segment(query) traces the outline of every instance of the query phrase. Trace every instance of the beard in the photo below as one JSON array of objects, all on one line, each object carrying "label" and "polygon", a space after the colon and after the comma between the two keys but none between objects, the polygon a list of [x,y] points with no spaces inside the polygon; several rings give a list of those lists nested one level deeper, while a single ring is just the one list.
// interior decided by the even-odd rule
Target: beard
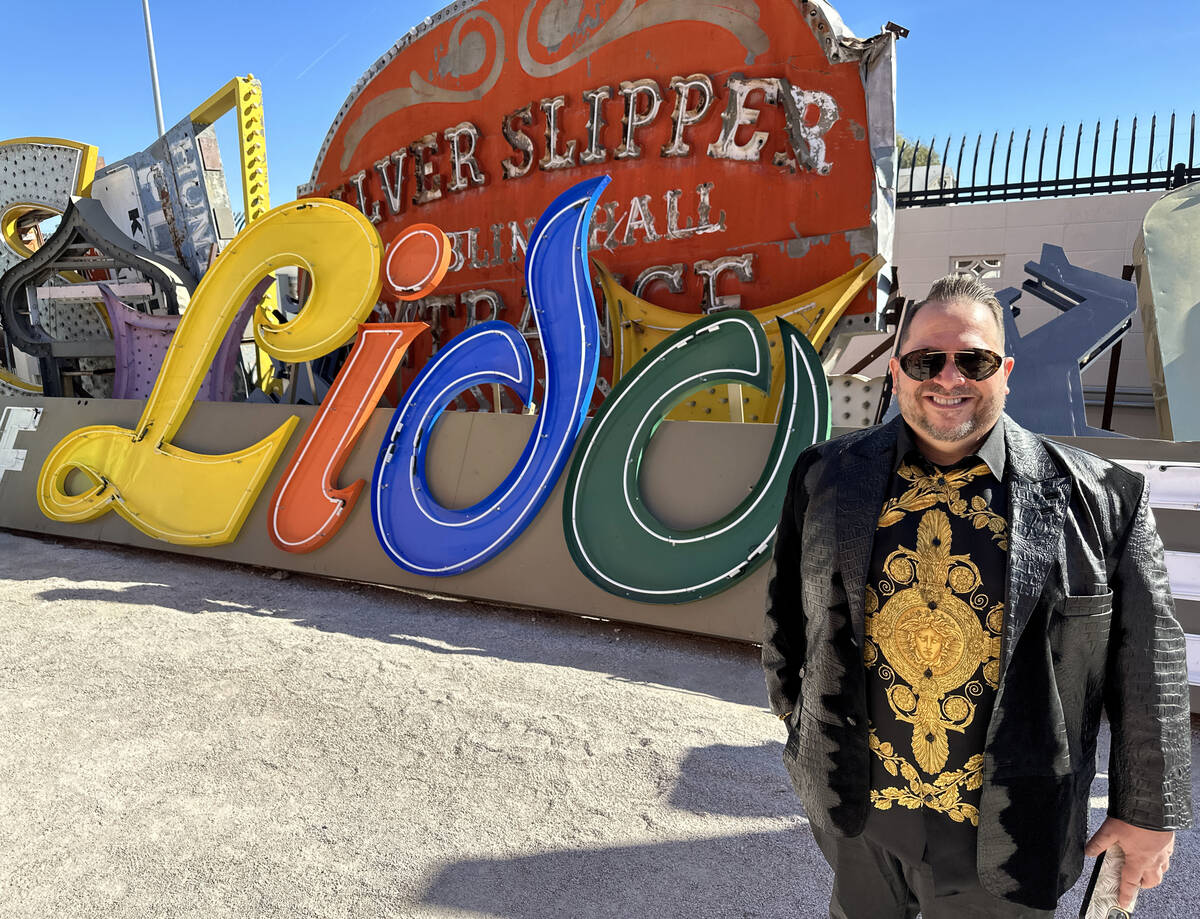
[{"label": "beard", "polygon": [[[1005,405],[1005,395],[1003,390],[995,393],[983,392],[963,388],[947,391],[938,386],[918,386],[913,391],[901,390],[898,398],[901,414],[908,423],[934,441],[946,443],[958,443],[986,433],[1000,417]],[[937,395],[947,398],[976,396],[975,409],[970,417],[956,424],[939,424],[930,416],[923,400],[926,395]]]}]

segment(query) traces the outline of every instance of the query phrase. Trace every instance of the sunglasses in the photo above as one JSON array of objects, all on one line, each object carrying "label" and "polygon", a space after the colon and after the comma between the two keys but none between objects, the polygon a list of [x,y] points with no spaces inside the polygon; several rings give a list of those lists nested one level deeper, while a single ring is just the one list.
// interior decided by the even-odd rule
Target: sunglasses
[{"label": "sunglasses", "polygon": [[956,368],[963,377],[973,381],[982,381],[993,375],[1002,366],[1003,356],[986,349],[976,348],[964,350],[951,351],[920,349],[909,352],[899,357],[900,367],[907,376],[916,381],[926,381],[939,375],[945,366],[948,357],[952,357]]}]

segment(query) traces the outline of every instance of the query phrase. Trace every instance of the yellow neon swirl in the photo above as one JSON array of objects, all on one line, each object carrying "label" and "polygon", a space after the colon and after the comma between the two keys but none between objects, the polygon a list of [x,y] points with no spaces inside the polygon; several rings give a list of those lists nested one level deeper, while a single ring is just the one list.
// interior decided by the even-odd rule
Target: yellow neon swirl
[{"label": "yellow neon swirl", "polygon": [[[781,336],[776,318],[784,318],[803,333],[818,352],[843,314],[859,291],[874,279],[885,263],[883,255],[877,255],[823,285],[775,304],[750,311],[766,331],[773,367],[771,391],[765,394],[754,390],[741,390],[745,421],[775,423],[783,388]],[[672,334],[697,319],[697,315],[664,308],[641,298],[624,288],[601,262],[593,260],[598,270],[613,333],[613,383],[624,377],[643,356]],[[666,416],[674,420],[730,420],[732,406],[727,404],[730,397],[737,398],[739,390],[720,385],[713,387],[714,391],[697,393]]]},{"label": "yellow neon swirl", "polygon": [[[198,286],[172,340],[153,389],[135,430],[108,425],[86,427],[72,432],[53,449],[42,466],[38,484],[38,505],[49,518],[66,522],[86,522],[112,510],[149,536],[177,544],[212,545],[233,541],[298,421],[295,415],[259,443],[233,453],[213,455],[192,452],[171,443],[187,416],[204,376],[241,305],[250,297],[260,301],[275,269],[300,264],[314,279],[313,293],[297,320],[268,327],[260,304],[254,320],[256,340],[276,357],[291,362],[316,358],[348,341],[376,303],[380,288],[381,242],[371,223],[353,207],[333,200],[312,199],[275,208],[246,230],[220,256]],[[69,476],[77,470],[90,485],[77,494],[67,492]]]}]

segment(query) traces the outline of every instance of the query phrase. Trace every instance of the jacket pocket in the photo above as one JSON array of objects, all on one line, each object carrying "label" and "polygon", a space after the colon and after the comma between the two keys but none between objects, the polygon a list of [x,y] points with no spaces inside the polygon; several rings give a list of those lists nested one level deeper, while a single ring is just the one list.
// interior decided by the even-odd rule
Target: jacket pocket
[{"label": "jacket pocket", "polygon": [[1098,616],[1112,612],[1113,592],[1109,590],[1102,593],[1091,595],[1064,595],[1060,611],[1065,616],[1074,617]]}]

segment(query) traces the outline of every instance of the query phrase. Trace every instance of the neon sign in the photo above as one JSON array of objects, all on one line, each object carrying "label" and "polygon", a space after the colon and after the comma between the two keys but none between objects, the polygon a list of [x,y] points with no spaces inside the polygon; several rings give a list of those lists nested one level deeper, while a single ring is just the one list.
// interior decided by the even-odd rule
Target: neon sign
[{"label": "neon sign", "polygon": [[[295,416],[258,444],[224,456],[197,454],[170,444],[240,304],[260,300],[273,270],[285,261],[300,261],[314,279],[313,296],[294,321],[275,325],[256,313],[255,334],[268,354],[310,360],[341,344],[375,302],[383,266],[396,284],[425,290],[445,269],[442,246],[421,244],[409,260],[382,264],[378,237],[363,215],[339,202],[319,199],[277,207],[250,227],[202,280],[177,331],[137,428],[96,426],[72,432],[50,452],[39,476],[39,505],[50,518],[75,523],[115,510],[144,533],[173,543],[212,545],[233,540],[298,421]],[[531,305],[545,353],[545,400],[522,456],[493,494],[466,510],[444,508],[430,494],[424,467],[430,435],[444,406],[457,392],[479,383],[503,381],[528,402],[532,394],[533,360],[523,335],[506,322],[481,321],[457,336],[426,366],[397,409],[376,461],[371,505],[378,540],[394,563],[417,573],[445,577],[475,568],[502,552],[536,516],[571,456],[595,383],[600,338],[585,252],[587,228],[607,179],[585,180],[556,199],[532,234],[526,269]],[[753,494],[721,521],[688,533],[671,532],[644,510],[637,493],[636,466],[658,422],[686,393],[713,383],[745,384],[766,392],[771,386],[770,346],[756,317],[733,311],[699,319],[658,346],[620,384],[589,429],[570,475],[567,539],[580,570],[608,591],[653,602],[679,602],[709,595],[736,581],[761,561],[770,537],[782,474],[800,449],[828,435],[830,399],[813,345],[786,322],[778,330],[787,355],[781,419],[771,454]],[[312,551],[333,537],[352,511],[364,482],[339,489],[336,477],[406,347],[427,328],[422,324],[360,325],[357,344],[270,499],[269,536],[286,552]],[[78,496],[66,491],[67,478],[77,469],[92,485]],[[604,551],[615,526],[623,552]],[[332,300],[333,292],[346,295],[350,309]],[[421,285],[407,283],[426,266]]]},{"label": "neon sign", "polygon": [[516,466],[490,496],[463,511],[445,508],[431,496],[425,477],[425,458],[430,432],[447,400],[472,385],[498,381],[510,385],[527,403],[532,395],[533,362],[525,338],[508,323],[488,321],[463,331],[424,368],[395,412],[388,436],[376,464],[372,509],[377,535],[389,557],[407,571],[434,576],[457,574],[482,564],[503,550],[540,510],[568,459],[591,398],[597,372],[599,327],[592,297],[585,249],[587,229],[607,177],[582,182],[555,200],[534,229],[526,265],[526,284],[546,360],[545,401],[539,408],[536,425]]},{"label": "neon sign", "polygon": [[[176,331],[135,430],[110,425],[86,427],[71,433],[53,448],[42,467],[38,483],[38,505],[50,519],[83,523],[113,510],[144,533],[160,540],[187,545],[215,545],[233,541],[299,420],[294,416],[258,443],[232,453],[217,455],[195,453],[172,443],[235,316],[247,300],[260,302],[278,267],[299,263],[314,277],[313,295],[299,318],[277,326],[256,306],[253,334],[261,347],[279,360],[311,360],[346,342],[369,312],[379,295],[380,241],[371,224],[357,211],[337,201],[295,202],[276,208],[249,227],[221,256],[198,285]],[[90,486],[76,495],[67,490],[67,480],[73,471],[80,471]]]},{"label": "neon sign", "polygon": [[[210,546],[234,541],[255,506],[273,546],[295,555],[323,548],[351,523],[361,535],[363,492],[385,563],[425,577],[462,575],[501,556],[540,514],[564,472],[563,546],[586,577],[609,593],[653,604],[706,598],[743,578],[766,556],[782,475],[798,451],[829,432],[829,398],[816,349],[840,333],[872,327],[878,272],[891,247],[892,35],[855,39],[824,3],[601,0],[585,9],[551,0],[475,0],[449,6],[395,45],[357,85],[330,129],[302,200],[255,217],[223,250],[180,239],[202,276],[152,383],[139,420],[78,428],[47,453],[37,485],[38,505],[49,519],[69,523],[99,519],[111,509],[145,534],[176,544]],[[690,531],[658,522],[642,500],[637,473],[654,430],[667,415],[774,424],[774,444],[751,494],[720,519]],[[316,415],[299,438],[295,416],[233,443],[258,442],[222,455],[185,449],[175,442],[221,341],[234,354],[241,344],[240,310],[252,317],[261,400],[293,391],[299,363],[321,360],[312,371]],[[448,407],[521,411],[535,417],[519,458],[488,496],[468,507],[445,507],[431,491],[430,442]],[[382,400],[396,403],[367,481],[339,482]],[[301,307],[275,316],[262,301],[274,270],[297,265],[313,288]],[[109,168],[94,201],[108,205],[146,191],[140,177]],[[588,254],[595,255],[603,299],[598,317]],[[197,129],[217,113],[212,99],[190,116]],[[150,231],[131,203],[130,234]],[[203,164],[217,160],[194,131]],[[273,379],[265,355],[287,365]]]},{"label": "neon sign", "polygon": [[[268,531],[273,544],[287,552],[300,553],[316,550],[335,535],[348,518],[366,481],[360,480],[340,489],[336,484],[339,473],[409,346],[428,328],[424,323],[374,324],[360,326],[354,348],[323,401],[320,412],[304,436],[271,498]],[[447,239],[437,227],[417,224],[399,235],[388,247],[382,262],[383,281],[404,300],[430,293],[444,277],[448,263]]]},{"label": "neon sign", "polygon": [[296,553],[312,551],[328,542],[344,524],[366,482],[362,479],[340,489],[336,483],[339,474],[407,348],[427,327],[421,323],[405,324],[373,324],[360,326],[354,348],[322,404],[319,414],[303,438],[271,498],[268,533],[273,543],[285,551]]},{"label": "neon sign", "polygon": [[767,392],[771,385],[770,348],[761,325],[749,312],[733,311],[699,319],[655,347],[609,395],[580,444],[569,475],[563,507],[563,525],[571,555],[582,573],[604,590],[644,602],[675,603],[696,600],[722,591],[751,572],[767,558],[789,473],[800,451],[830,435],[829,392],[816,350],[793,326],[779,319],[786,374],[781,402],[782,413],[765,467],[749,496],[717,522],[688,531],[674,530],[657,519],[641,499],[638,479],[643,453],[656,428],[672,407],[692,393],[720,383],[739,383]]}]

